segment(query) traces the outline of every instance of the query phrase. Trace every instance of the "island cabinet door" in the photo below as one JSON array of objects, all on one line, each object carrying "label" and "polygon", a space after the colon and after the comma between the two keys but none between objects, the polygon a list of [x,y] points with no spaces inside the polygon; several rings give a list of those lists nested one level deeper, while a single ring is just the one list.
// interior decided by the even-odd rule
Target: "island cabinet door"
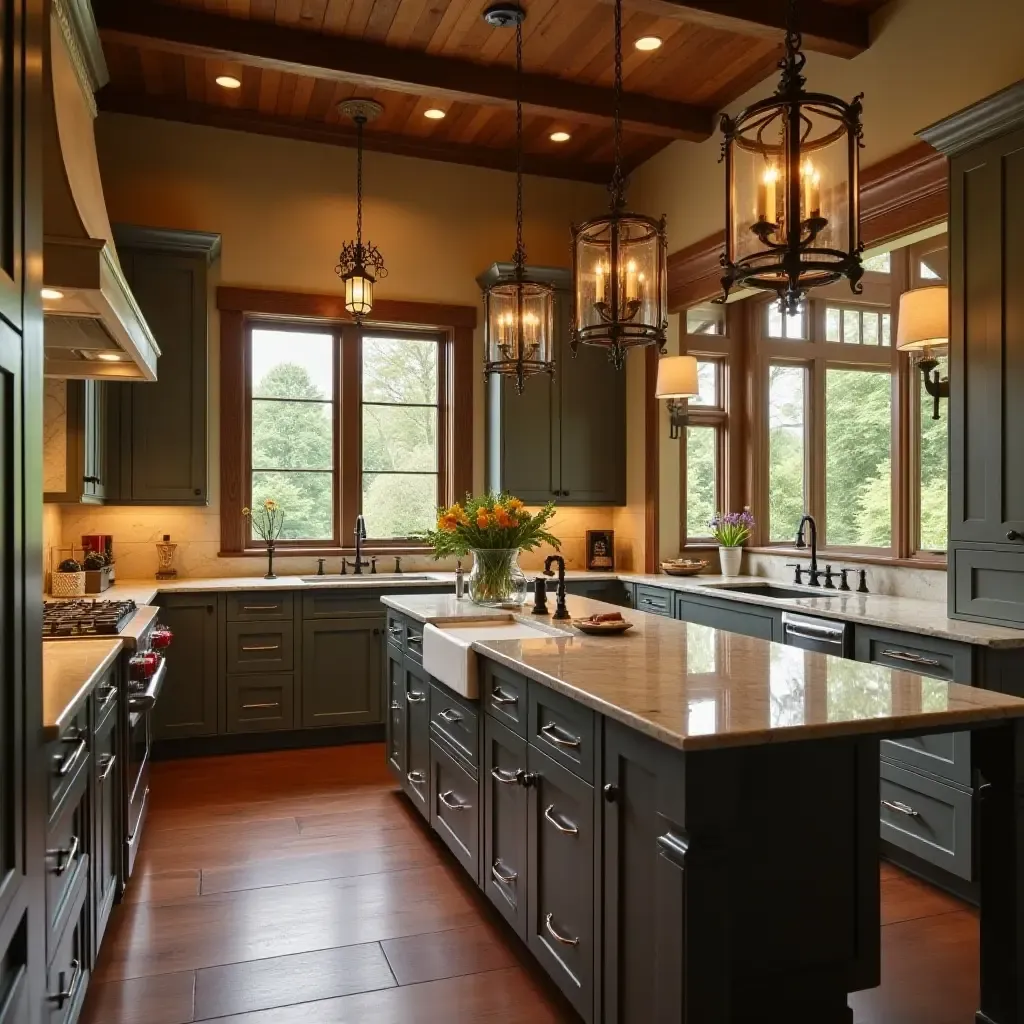
[{"label": "island cabinet door", "polygon": [[106,715],[98,729],[94,742],[95,795],[93,806],[93,911],[92,916],[94,931],[92,950],[94,965],[119,888],[121,872],[120,861],[123,837],[120,826],[120,785],[122,766],[117,758],[118,742],[118,716],[116,707]]},{"label": "island cabinet door", "polygon": [[218,734],[218,676],[216,594],[173,594],[162,597],[160,619],[174,634],[174,642],[166,651],[167,675],[153,712],[153,732],[156,741]]},{"label": "island cabinet door", "polygon": [[528,768],[532,777],[529,791],[528,860],[528,947],[586,1022],[594,1019],[595,898],[594,885],[594,788],[532,746],[528,748]]},{"label": "island cabinet door", "polygon": [[489,716],[485,716],[484,761],[482,780],[484,807],[482,882],[488,897],[521,937],[527,940],[528,834],[527,743]]},{"label": "island cabinet door", "polygon": [[431,767],[429,689],[429,678],[422,670],[407,664],[405,671],[406,683],[405,706],[405,735],[404,739],[406,760],[404,787],[410,799],[423,816],[430,821],[430,773]]},{"label": "island cabinet door", "polygon": [[[682,767],[673,751],[625,727],[606,720],[603,779],[603,877],[602,881],[603,931],[603,1024],[631,1024],[648,1021],[681,1020],[678,981],[682,968],[681,870],[663,859],[664,844],[659,841],[669,828],[669,817],[682,814],[681,797]],[[678,927],[659,930],[658,924],[668,913]],[[678,786],[679,798],[672,791]]]},{"label": "island cabinet door", "polygon": [[385,661],[384,693],[386,717],[386,752],[388,768],[398,783],[404,786],[406,773],[406,747],[405,740],[406,724],[406,677],[402,652],[389,644],[386,646]]},{"label": "island cabinet door", "polygon": [[308,620],[303,623],[302,721],[305,728],[332,727],[378,723],[383,721],[382,696],[380,684],[384,626],[383,619],[354,617],[350,619],[324,620]]}]

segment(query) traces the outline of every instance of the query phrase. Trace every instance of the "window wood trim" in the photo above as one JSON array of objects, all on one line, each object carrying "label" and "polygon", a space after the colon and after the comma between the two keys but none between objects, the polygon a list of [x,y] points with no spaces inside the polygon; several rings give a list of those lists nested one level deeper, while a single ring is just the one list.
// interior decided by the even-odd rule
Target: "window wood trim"
[{"label": "window wood trim", "polygon": [[[247,332],[249,322],[306,321],[310,327],[331,327],[348,342],[358,331],[351,316],[344,310],[342,297],[223,286],[217,289],[217,304],[220,311],[220,520],[222,556],[266,556],[263,548],[250,545],[242,512],[248,487],[246,474],[249,463]],[[374,305],[374,319],[366,325],[368,329],[427,330],[440,334],[439,379],[445,390],[445,418],[451,422],[439,431],[439,445],[444,440],[444,453],[438,452],[445,471],[439,478],[445,495],[461,495],[472,488],[473,397],[473,334],[477,321],[477,307],[385,300]],[[342,490],[336,504],[335,538],[329,541],[279,543],[279,553],[328,556],[350,552],[354,546],[346,541],[346,530],[353,528],[360,500],[344,467],[359,464],[359,354],[357,345],[341,344],[341,391],[336,400],[336,445],[340,446],[334,485]],[[422,546],[403,540],[373,541],[365,549],[399,553],[427,550]],[[346,402],[346,393],[355,385],[356,402]]]}]

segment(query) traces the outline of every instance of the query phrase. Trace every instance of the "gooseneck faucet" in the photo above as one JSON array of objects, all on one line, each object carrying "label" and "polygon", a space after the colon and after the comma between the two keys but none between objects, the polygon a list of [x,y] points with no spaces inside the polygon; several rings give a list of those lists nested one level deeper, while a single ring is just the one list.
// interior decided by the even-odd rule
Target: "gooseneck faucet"
[{"label": "gooseneck faucet", "polygon": [[363,567],[371,564],[367,561],[363,560],[361,556],[362,542],[366,540],[367,534],[364,516],[360,513],[357,517],[354,531],[355,541],[355,560],[352,564],[354,573],[361,576]]},{"label": "gooseneck faucet", "polygon": [[816,523],[812,515],[804,514],[799,521],[795,543],[795,547],[802,549],[807,547],[805,539],[805,524],[810,526],[810,543],[811,557],[809,571],[809,583],[812,587],[820,585],[817,557],[817,534]]},{"label": "gooseneck faucet", "polygon": [[557,563],[558,567],[557,598],[556,609],[551,618],[558,620],[571,618],[566,606],[565,571],[565,560],[561,555],[553,554],[545,558],[544,573],[547,577],[555,575],[551,569],[552,563]]}]

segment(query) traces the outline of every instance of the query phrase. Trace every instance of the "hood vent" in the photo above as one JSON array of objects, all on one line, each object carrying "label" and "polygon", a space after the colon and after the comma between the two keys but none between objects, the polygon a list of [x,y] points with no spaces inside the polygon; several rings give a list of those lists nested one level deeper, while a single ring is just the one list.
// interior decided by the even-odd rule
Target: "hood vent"
[{"label": "hood vent", "polygon": [[[155,381],[159,348],[127,284],[118,260],[104,201],[94,135],[96,68],[102,58],[98,45],[88,5],[75,4],[71,11],[66,0],[53,0],[50,26],[52,76],[46,84],[44,107],[44,254],[45,374],[55,377],[107,377]],[[89,24],[83,24],[83,10],[89,13]]]}]

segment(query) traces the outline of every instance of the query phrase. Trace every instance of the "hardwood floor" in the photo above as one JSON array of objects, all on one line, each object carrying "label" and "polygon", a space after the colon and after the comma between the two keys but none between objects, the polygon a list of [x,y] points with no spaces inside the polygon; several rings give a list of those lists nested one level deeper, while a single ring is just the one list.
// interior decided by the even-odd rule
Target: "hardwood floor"
[{"label": "hardwood floor", "polygon": [[[151,810],[136,871],[124,903],[115,910],[81,1024],[406,1024],[545,1024],[576,1019],[473,886],[392,785],[380,745],[157,763],[153,769]],[[879,989],[851,997],[857,1024],[971,1024],[977,1004],[977,916],[962,903],[890,867],[882,865],[883,983]]]}]

